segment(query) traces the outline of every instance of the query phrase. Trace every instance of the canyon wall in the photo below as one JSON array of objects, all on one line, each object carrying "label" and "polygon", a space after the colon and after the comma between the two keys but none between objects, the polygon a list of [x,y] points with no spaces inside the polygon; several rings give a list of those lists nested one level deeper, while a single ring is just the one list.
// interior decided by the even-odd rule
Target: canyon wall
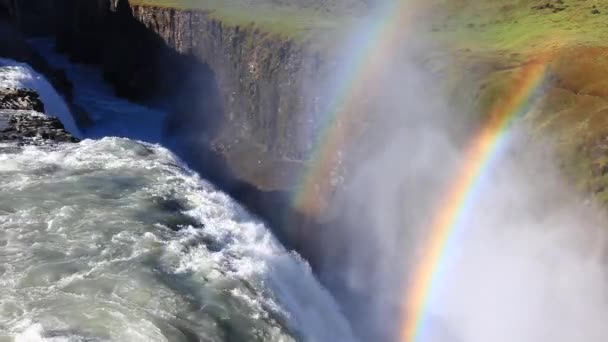
[{"label": "canyon wall", "polygon": [[304,40],[264,31],[251,24],[247,25],[227,24],[205,11],[134,5],[125,0],[54,0],[57,44],[58,50],[68,53],[74,61],[101,64],[106,80],[113,84],[118,95],[141,101],[168,101],[170,114],[166,129],[168,140],[175,144],[183,157],[207,178],[218,184],[251,209],[271,223],[288,242],[304,243],[294,226],[305,226],[311,230],[312,222],[290,208],[290,193],[297,181],[312,143],[313,129],[304,129],[320,111],[314,97],[307,95],[306,84],[317,84],[320,75],[327,75],[333,66],[324,62],[320,47]]},{"label": "canyon wall", "polygon": [[[29,7],[16,8],[17,0],[7,0],[0,3],[0,57],[10,59],[28,64],[36,70],[44,75],[64,98],[68,104],[76,120],[83,126],[89,122],[87,114],[80,108],[72,103],[72,84],[68,79],[64,71],[51,67],[46,60],[33,50],[27,43],[27,34],[37,30],[50,29],[49,26],[42,27],[46,24],[40,22],[42,26],[23,31],[19,25],[21,21],[18,17],[24,15],[29,15],[30,12],[23,9],[28,8],[36,8],[36,1],[28,2]],[[27,18],[25,22],[31,22],[31,18]]]},{"label": "canyon wall", "polygon": [[50,14],[53,12],[53,3],[49,0],[0,0],[0,8],[4,8],[9,13],[13,20],[24,34],[31,36],[40,36],[52,34],[53,30],[53,15]]},{"label": "canyon wall", "polygon": [[[356,136],[361,128],[378,117],[357,120],[357,114],[385,112],[381,110],[366,110],[375,106],[371,98],[385,99],[372,91],[383,92],[382,77],[375,81],[378,86],[367,84],[355,96],[360,103],[350,103],[348,120],[356,123],[337,122],[334,116],[337,108],[328,108],[333,89],[329,81],[350,58],[339,58],[340,30],[322,28],[319,35],[303,37],[287,30],[275,29],[244,20],[227,20],[214,12],[145,5],[137,5],[126,0],[47,0],[53,2],[57,49],[69,54],[74,61],[99,64],[107,80],[113,85],[118,95],[140,101],[153,102],[168,107],[169,117],[166,127],[167,145],[172,148],[205,178],[216,184],[270,224],[285,244],[296,249],[314,264],[315,250],[323,237],[316,230],[337,226],[338,217],[330,219],[318,211],[328,207],[319,197],[327,198],[335,186],[334,175],[343,176],[333,169],[336,160],[323,160],[323,171],[314,180],[323,184],[306,184],[306,190],[311,190],[304,204],[293,206],[293,198],[317,138],[330,123],[345,135]],[[327,148],[348,158],[349,152],[338,151],[344,144],[335,140]],[[355,156],[366,154],[363,144],[347,144],[358,150]],[[329,17],[333,27],[341,19]],[[311,19],[322,22],[325,18],[320,16]]]},{"label": "canyon wall", "polygon": [[[314,105],[304,97],[305,80],[311,80],[321,73],[318,52],[308,49],[305,43],[276,34],[270,34],[249,26],[227,25],[203,11],[186,10],[149,6],[134,6],[125,1],[93,0],[55,0],[58,50],[69,52],[74,60],[101,63],[107,79],[114,84],[119,95],[137,99],[178,96],[168,129],[172,131],[204,137],[216,148],[224,153],[255,154],[274,163],[301,160],[304,155],[301,142],[307,138],[299,136],[304,116],[299,114],[314,112]],[[257,176],[250,170],[237,171],[242,177],[267,189],[283,188],[285,183],[277,185],[269,180],[266,173]]]}]

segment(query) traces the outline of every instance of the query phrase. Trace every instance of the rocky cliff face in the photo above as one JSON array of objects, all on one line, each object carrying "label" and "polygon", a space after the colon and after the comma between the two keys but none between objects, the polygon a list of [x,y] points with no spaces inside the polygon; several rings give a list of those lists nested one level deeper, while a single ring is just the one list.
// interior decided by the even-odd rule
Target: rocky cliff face
[{"label": "rocky cliff face", "polygon": [[133,5],[125,0],[55,0],[57,47],[77,60],[101,64],[106,78],[115,86],[117,94],[134,99],[168,99],[171,106],[170,120],[167,124],[167,136],[182,148],[183,155],[208,178],[227,187],[227,191],[275,225],[284,225],[296,214],[287,212],[289,208],[288,194],[302,168],[304,157],[311,145],[310,139],[302,128],[318,110],[316,102],[305,96],[305,84],[317,83],[314,78],[327,73],[319,51],[307,43],[256,29],[253,25],[243,26],[226,24],[204,11]]},{"label": "rocky cliff face", "polygon": [[[191,135],[198,139],[203,137],[224,152],[236,151],[247,145],[254,152],[276,161],[302,158],[299,113],[312,110],[313,105],[304,99],[303,80],[314,78],[319,72],[319,60],[306,45],[278,35],[270,35],[254,28],[226,25],[203,11],[183,10],[146,6],[132,6],[126,1],[93,0],[85,1],[56,0],[58,44],[59,49],[70,52],[75,59],[102,63],[106,77],[115,84],[118,94],[134,98],[148,98],[152,96],[177,96],[175,111],[169,124],[170,131]],[[270,182],[259,182],[270,188]]]},{"label": "rocky cliff face", "polygon": [[53,16],[49,14],[53,13],[53,4],[51,0],[2,0],[0,3],[0,8],[4,8],[11,16],[22,32],[31,36],[40,36],[52,34],[53,30]]},{"label": "rocky cliff face", "polygon": [[52,12],[54,15],[54,30],[56,34],[58,50],[71,53],[74,60],[80,62],[97,62],[101,60],[100,50],[106,38],[103,31],[104,21],[110,9],[109,0],[96,0],[88,1],[65,0],[46,0],[52,4]]},{"label": "rocky cliff face", "polygon": [[71,104],[72,94],[72,83],[68,80],[64,71],[50,67],[43,58],[34,51],[26,42],[26,38],[23,33],[19,30],[18,25],[19,19],[16,17],[20,11],[17,7],[18,3],[17,0],[8,0],[8,2],[0,3],[0,57],[11,59],[29,64],[40,73],[44,74],[57,90],[67,101],[80,124],[85,124],[88,120],[86,113],[81,109]]}]

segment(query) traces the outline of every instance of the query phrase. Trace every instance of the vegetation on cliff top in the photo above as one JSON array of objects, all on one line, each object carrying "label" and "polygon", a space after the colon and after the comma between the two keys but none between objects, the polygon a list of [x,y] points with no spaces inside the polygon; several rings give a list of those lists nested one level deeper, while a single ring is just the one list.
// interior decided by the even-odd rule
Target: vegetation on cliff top
[{"label": "vegetation on cliff top", "polygon": [[446,2],[437,0],[436,7],[445,15],[433,26],[435,31],[441,31],[448,32],[453,41],[488,49],[507,49],[519,52],[529,52],[534,49],[549,48],[572,43],[581,43],[600,44],[605,41],[605,34],[608,30],[608,2],[599,0],[482,0],[459,0]]},{"label": "vegetation on cliff top", "polygon": [[[130,0],[130,4],[185,9],[192,9],[206,11],[212,16],[229,25],[247,26],[251,25],[271,33],[300,38],[316,32],[339,29],[354,17],[357,12],[364,6],[361,0],[348,0],[349,6],[338,7],[335,1],[308,1],[302,6],[295,5],[292,1],[263,1],[223,0]],[[342,15],[335,15],[338,10]]]},{"label": "vegetation on cliff top", "polygon": [[517,1],[499,0],[462,0],[446,2],[441,13],[446,15],[432,25],[433,35],[454,47],[462,67],[462,74],[476,73],[474,84],[478,87],[476,101],[480,113],[487,113],[489,108],[508,92],[514,75],[519,71],[521,63],[540,54],[549,56],[551,81],[541,103],[530,118],[538,135],[554,137],[563,169],[581,189],[593,193],[604,203],[608,203],[608,2],[591,0],[521,0]]},{"label": "vegetation on cliff top", "polygon": [[[432,15],[428,23],[429,37],[446,44],[454,54],[454,68],[449,71],[453,84],[460,84],[463,78],[473,84],[474,92],[464,95],[455,87],[455,93],[462,98],[473,98],[480,114],[484,113],[510,89],[511,81],[523,62],[539,54],[549,55],[552,82],[541,105],[531,118],[539,134],[555,136],[564,169],[581,188],[592,192],[608,205],[608,2],[601,0],[433,0],[423,2]],[[288,36],[307,36],[312,32],[340,29],[356,18],[357,11],[341,11],[340,5],[350,1],[365,7],[366,0],[325,1],[319,0],[308,2],[308,6],[296,6],[294,1],[280,1],[269,2],[229,0],[131,0],[132,4],[205,10],[227,24],[252,25],[268,31]]]}]

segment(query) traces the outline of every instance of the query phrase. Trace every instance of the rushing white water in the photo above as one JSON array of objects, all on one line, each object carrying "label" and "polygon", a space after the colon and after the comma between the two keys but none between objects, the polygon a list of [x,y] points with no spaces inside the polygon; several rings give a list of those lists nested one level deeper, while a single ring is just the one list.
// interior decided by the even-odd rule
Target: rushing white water
[{"label": "rushing white water", "polygon": [[348,327],[328,294],[319,285],[305,262],[279,245],[265,226],[253,219],[233,201],[184,167],[164,148],[119,138],[106,138],[48,149],[29,147],[22,150],[6,149],[0,156],[0,300],[0,337],[26,341],[33,335],[51,340],[90,341],[102,340],[147,341],[288,341],[294,340],[327,341],[352,341]]},{"label": "rushing white water", "polygon": [[[280,245],[267,228],[227,196],[200,178],[163,147],[124,138],[107,137],[73,144],[41,147],[0,144],[0,341],[294,341],[345,342],[354,340],[349,327],[329,293],[318,283],[306,262]],[[99,127],[85,132],[85,137],[114,132],[137,136],[137,122],[142,128],[141,137],[152,140],[159,129],[152,118],[142,125],[140,120],[153,111],[99,92],[101,84],[82,84],[75,82],[76,94],[87,111],[94,113]],[[73,123],[68,111],[55,113],[54,104],[60,98],[44,79],[25,65],[5,60],[0,70],[0,86],[25,86],[39,90],[50,113],[59,115],[69,129]],[[110,113],[105,118],[104,107]]]}]

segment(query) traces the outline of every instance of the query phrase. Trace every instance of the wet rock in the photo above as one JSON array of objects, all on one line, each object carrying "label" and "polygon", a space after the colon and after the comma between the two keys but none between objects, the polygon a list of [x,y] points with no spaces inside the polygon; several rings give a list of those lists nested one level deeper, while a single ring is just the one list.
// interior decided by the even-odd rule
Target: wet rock
[{"label": "wet rock", "polygon": [[21,145],[48,145],[53,143],[66,142],[76,142],[79,140],[66,131],[59,119],[33,110],[22,110],[0,109],[0,142],[15,142]]},{"label": "wet rock", "polygon": [[45,110],[44,105],[39,96],[34,90],[26,89],[5,88],[0,90],[0,109],[21,110],[30,110],[43,113]]},{"label": "wet rock", "polygon": [[59,119],[48,115],[44,114],[45,109],[39,95],[35,90],[20,88],[0,88],[0,142],[15,142],[21,145],[45,145],[62,142],[77,142],[78,140],[71,133],[67,132]]}]

